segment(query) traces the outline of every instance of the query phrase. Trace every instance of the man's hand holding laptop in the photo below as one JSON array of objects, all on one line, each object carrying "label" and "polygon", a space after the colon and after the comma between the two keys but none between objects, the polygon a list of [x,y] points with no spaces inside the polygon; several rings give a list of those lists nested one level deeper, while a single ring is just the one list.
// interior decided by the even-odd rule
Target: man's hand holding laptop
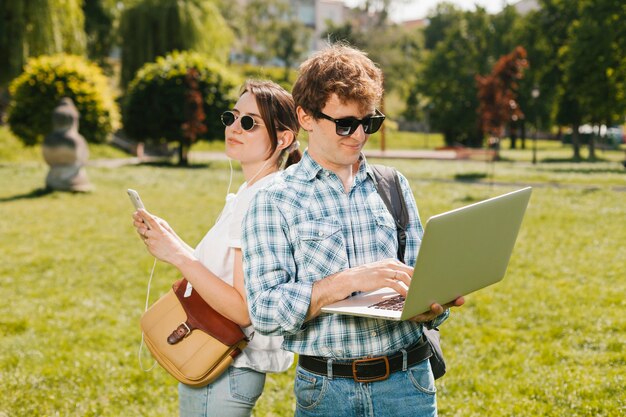
[{"label": "man's hand holding laptop", "polygon": [[[322,305],[321,312],[395,320],[408,320],[426,322],[444,312],[446,308],[464,305],[463,296],[498,282],[504,277],[531,193],[531,187],[521,189],[433,216],[427,222],[413,269],[392,260],[386,260],[356,268],[354,272],[362,271],[366,276],[361,278],[365,283],[357,285],[359,293],[347,298],[345,293],[340,293],[344,298],[334,303]],[[352,270],[345,270],[336,275],[351,274]],[[365,287],[378,289],[370,292],[364,291]]]},{"label": "man's hand holding laptop", "polygon": [[[323,306],[346,298],[356,292],[364,293],[389,287],[405,298],[413,273],[413,268],[393,258],[386,259],[346,269],[315,283],[313,290],[318,295],[311,298],[319,302],[311,305],[307,319],[317,316]],[[409,319],[416,322],[429,322],[439,316],[447,309],[453,307],[461,307],[464,303],[464,299],[461,295],[453,301],[443,305],[434,302],[430,307],[430,311],[424,312]],[[325,292],[325,296],[320,296]]]},{"label": "man's hand holding laptop", "polygon": [[447,309],[454,307],[459,307],[463,305],[465,301],[463,296],[460,296],[453,301],[449,303],[442,305],[434,303],[430,306],[431,310],[408,319],[409,321],[422,322],[428,322],[433,320],[437,317],[441,315]]},{"label": "man's hand holding laptop", "polygon": [[[367,264],[345,270],[339,273],[352,277],[357,283],[360,292],[367,292],[377,290],[381,288],[388,287],[393,289],[405,298],[413,273],[413,268],[406,265],[393,258],[389,258],[380,261]],[[461,307],[464,303],[464,298],[461,296],[453,301],[443,305],[437,303],[433,303],[428,311],[413,317],[408,320],[418,322],[428,322],[433,320],[440,315],[447,309],[453,307]],[[365,275],[369,279],[362,279]]]}]

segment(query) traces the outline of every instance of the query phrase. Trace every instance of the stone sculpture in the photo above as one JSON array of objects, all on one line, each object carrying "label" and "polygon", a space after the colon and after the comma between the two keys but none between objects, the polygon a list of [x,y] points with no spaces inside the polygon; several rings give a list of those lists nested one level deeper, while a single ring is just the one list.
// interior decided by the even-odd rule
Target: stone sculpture
[{"label": "stone sculpture", "polygon": [[92,187],[88,179],[85,166],[87,162],[89,154],[87,142],[78,130],[80,115],[71,98],[65,97],[60,100],[59,104],[53,111],[52,119],[53,131],[45,137],[42,149],[44,159],[50,167],[46,180],[46,187],[55,190],[83,192],[91,191]]}]

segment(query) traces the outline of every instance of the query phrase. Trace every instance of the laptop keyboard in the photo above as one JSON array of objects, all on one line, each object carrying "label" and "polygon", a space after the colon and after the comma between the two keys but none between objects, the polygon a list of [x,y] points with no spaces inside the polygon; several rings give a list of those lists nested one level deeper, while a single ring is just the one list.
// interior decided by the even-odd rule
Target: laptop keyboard
[{"label": "laptop keyboard", "polygon": [[393,297],[368,306],[368,308],[374,308],[386,310],[401,311],[403,308],[405,300],[405,296],[399,295],[394,297]]}]

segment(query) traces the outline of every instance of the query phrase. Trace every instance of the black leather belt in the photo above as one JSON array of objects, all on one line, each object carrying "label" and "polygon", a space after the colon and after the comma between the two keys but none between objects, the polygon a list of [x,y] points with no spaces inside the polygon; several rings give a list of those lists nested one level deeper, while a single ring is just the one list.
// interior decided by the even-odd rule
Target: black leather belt
[{"label": "black leather belt", "polygon": [[[349,361],[343,360],[332,361],[332,377],[352,378],[357,382],[371,382],[384,380],[388,378],[390,374],[403,369],[403,352],[398,352],[393,355],[359,359]],[[299,358],[299,365],[308,371],[319,375],[328,376],[328,358],[300,355]],[[424,360],[430,357],[432,353],[429,343],[423,337],[418,343],[407,350],[407,366],[411,366]]]}]

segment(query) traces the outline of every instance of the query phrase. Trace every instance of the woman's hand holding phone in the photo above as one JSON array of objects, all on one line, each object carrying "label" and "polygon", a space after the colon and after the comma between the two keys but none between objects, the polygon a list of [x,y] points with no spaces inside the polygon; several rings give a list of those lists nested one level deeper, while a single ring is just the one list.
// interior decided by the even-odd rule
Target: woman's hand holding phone
[{"label": "woman's hand holding phone", "polygon": [[146,209],[138,193],[134,190],[128,188],[127,192],[136,210],[133,214],[133,225],[143,240],[151,254],[161,260],[172,263],[168,256],[183,252],[192,253],[193,249],[180,238],[165,220],[151,214]]}]

